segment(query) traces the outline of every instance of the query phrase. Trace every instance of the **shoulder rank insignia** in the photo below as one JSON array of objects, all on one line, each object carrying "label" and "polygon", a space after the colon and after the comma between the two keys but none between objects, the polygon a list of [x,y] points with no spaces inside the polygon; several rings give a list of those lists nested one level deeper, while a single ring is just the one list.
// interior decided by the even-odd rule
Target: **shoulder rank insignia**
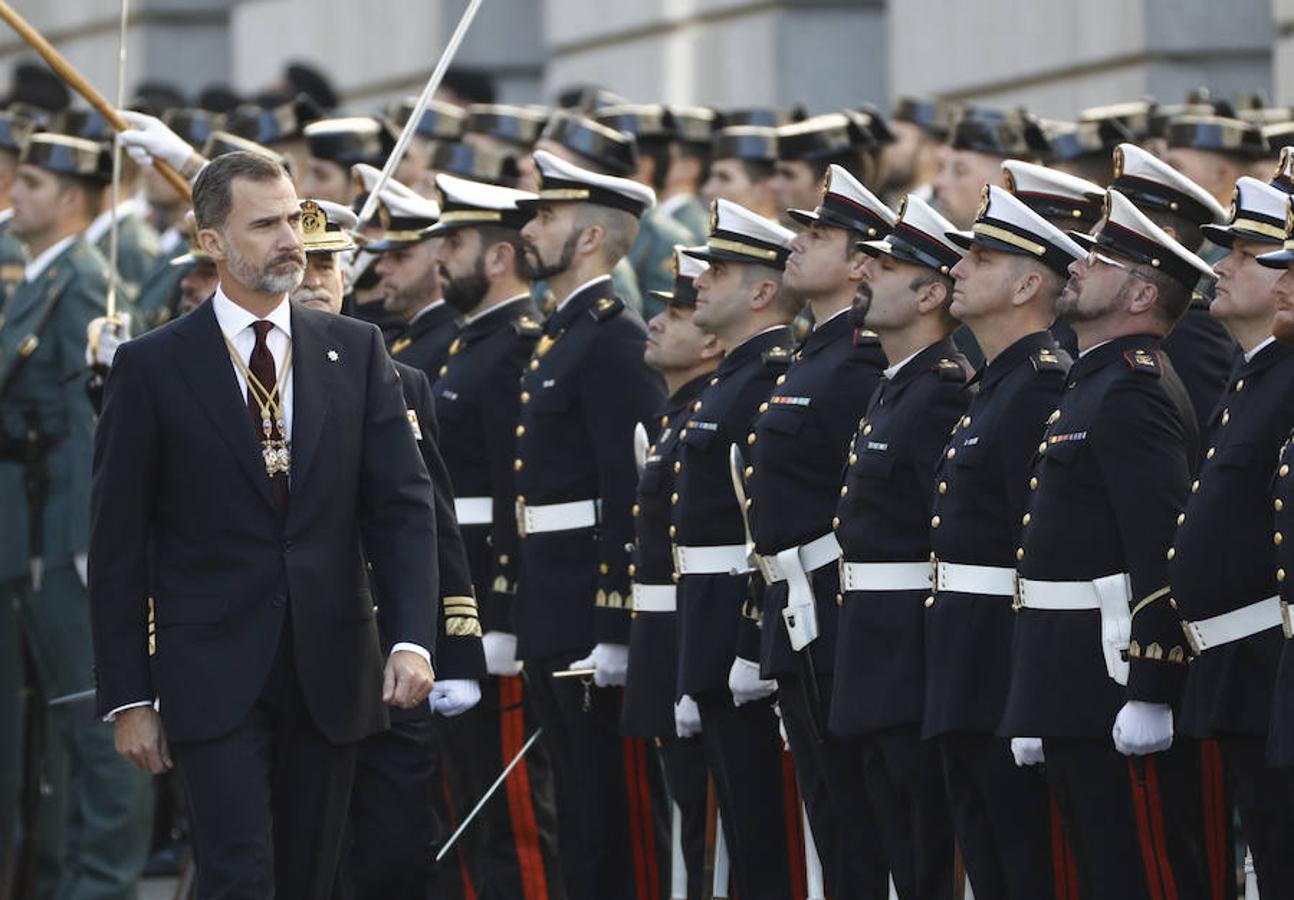
[{"label": "shoulder rank insignia", "polygon": [[1139,348],[1124,353],[1124,359],[1131,370],[1156,377],[1162,375],[1162,367],[1158,353]]},{"label": "shoulder rank insignia", "polygon": [[773,368],[784,368],[789,366],[793,360],[793,354],[788,348],[781,346],[774,346],[763,352],[762,357],[763,362]]},{"label": "shoulder rank insignia", "polygon": [[408,420],[414,437],[416,441],[423,441],[423,433],[421,429],[419,419],[416,410],[411,408],[406,410]]},{"label": "shoulder rank insignia", "polygon": [[515,332],[520,335],[530,337],[538,337],[542,332],[542,325],[536,320],[529,316],[521,316],[513,321],[512,326]]},{"label": "shoulder rank insignia", "polygon": [[398,355],[412,345],[413,341],[409,338],[400,338],[392,343],[390,350],[391,355]]},{"label": "shoulder rank insignia", "polygon": [[556,343],[557,338],[561,336],[559,332],[558,337],[547,335],[543,335],[539,340],[535,348],[534,353],[536,358],[542,357],[548,353]]},{"label": "shoulder rank insignia", "polygon": [[935,369],[942,380],[956,382],[965,382],[966,378],[966,371],[957,360],[950,358],[941,358],[937,363]]},{"label": "shoulder rank insignia", "polygon": [[879,335],[875,332],[869,329],[855,329],[853,341],[855,347],[859,347],[879,344]]},{"label": "shoulder rank insignia", "polygon": [[1064,371],[1064,366],[1054,350],[1050,348],[1042,347],[1029,357],[1035,371],[1046,372],[1054,371],[1059,372]]},{"label": "shoulder rank insignia", "polygon": [[455,356],[465,348],[466,344],[461,336],[457,336],[451,343],[448,349],[448,356]]},{"label": "shoulder rank insignia", "polygon": [[595,321],[602,322],[607,321],[622,312],[625,307],[623,301],[616,297],[599,299],[594,305],[590,312]]}]

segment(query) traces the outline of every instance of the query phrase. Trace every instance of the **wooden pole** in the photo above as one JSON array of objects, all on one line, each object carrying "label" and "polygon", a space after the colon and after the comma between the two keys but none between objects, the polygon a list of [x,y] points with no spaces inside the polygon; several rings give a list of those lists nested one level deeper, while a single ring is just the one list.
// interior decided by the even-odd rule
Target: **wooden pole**
[{"label": "wooden pole", "polygon": [[[48,63],[50,67],[93,107],[116,131],[124,131],[130,128],[129,124],[98,90],[92,86],[43,36],[28,23],[4,0],[0,0],[0,17],[30,46]],[[152,165],[186,200],[191,199],[191,189],[187,179],[164,161],[155,159]]]}]

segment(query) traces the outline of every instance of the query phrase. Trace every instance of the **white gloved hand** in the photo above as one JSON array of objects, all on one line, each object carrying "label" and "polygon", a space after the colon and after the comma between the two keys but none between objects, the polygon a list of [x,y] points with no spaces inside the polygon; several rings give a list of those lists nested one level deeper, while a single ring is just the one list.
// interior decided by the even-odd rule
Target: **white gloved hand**
[{"label": "white gloved hand", "polygon": [[516,659],[517,639],[514,634],[497,631],[486,631],[481,638],[488,674],[499,676],[517,676],[522,670],[522,663]]},{"label": "white gloved hand", "polygon": [[88,553],[74,553],[73,558],[74,567],[81,583],[84,588],[88,587]]},{"label": "white gloved hand", "polygon": [[759,663],[737,657],[730,668],[728,684],[736,706],[764,699],[775,693],[777,686],[776,680],[764,680],[759,675]]},{"label": "white gloved hand", "polygon": [[599,687],[623,687],[627,679],[629,647],[623,644],[597,643],[589,656],[570,664],[569,669],[579,669],[594,668],[594,684]]},{"label": "white gloved hand", "polygon": [[1172,744],[1174,733],[1173,713],[1170,705],[1166,704],[1131,700],[1126,702],[1118,714],[1112,730],[1114,745],[1119,752],[1128,756],[1140,756],[1167,750]]},{"label": "white gloved hand", "polygon": [[467,711],[479,703],[481,696],[480,686],[476,680],[466,679],[444,679],[436,682],[428,698],[433,713],[446,717],[454,717]]},{"label": "white gloved hand", "polygon": [[1042,738],[1016,737],[1011,739],[1010,744],[1011,752],[1018,767],[1025,767],[1043,764],[1045,761]]},{"label": "white gloved hand", "polygon": [[130,327],[130,313],[120,313],[113,317],[97,317],[90,322],[87,328],[86,363],[88,367],[100,366],[110,369],[118,348],[129,339]]},{"label": "white gloved hand", "polygon": [[138,163],[140,150],[149,158],[161,160],[181,172],[195,154],[194,149],[158,118],[129,110],[120,110],[121,114],[132,127],[118,135],[122,145]]},{"label": "white gloved hand", "polygon": [[678,738],[691,738],[700,734],[702,730],[702,724],[697,703],[691,696],[684,694],[674,705],[676,731]]}]

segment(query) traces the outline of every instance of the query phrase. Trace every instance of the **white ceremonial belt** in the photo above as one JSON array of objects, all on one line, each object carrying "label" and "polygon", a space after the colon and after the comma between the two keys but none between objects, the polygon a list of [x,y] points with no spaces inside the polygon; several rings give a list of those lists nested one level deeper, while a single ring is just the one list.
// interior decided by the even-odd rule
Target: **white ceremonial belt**
[{"label": "white ceremonial belt", "polygon": [[635,582],[632,586],[632,608],[634,612],[661,613],[671,613],[676,611],[677,606],[675,585],[639,584]]},{"label": "white ceremonial belt", "polygon": [[715,574],[743,574],[752,570],[749,559],[749,552],[746,544],[694,546],[674,545],[673,551],[675,570],[680,575]]},{"label": "white ceremonial belt", "polygon": [[[825,566],[837,563],[841,552],[840,547],[834,533],[829,533],[794,549],[803,572],[812,573]],[[779,562],[785,551],[770,555],[762,555],[757,557],[759,568],[768,584],[778,583],[787,580],[787,574]]]},{"label": "white ceremonial belt", "polygon": [[590,499],[551,504],[530,506],[519,500],[516,505],[516,512],[519,535],[523,537],[533,534],[565,531],[593,527],[597,525],[600,517],[600,501]]},{"label": "white ceremonial belt", "polygon": [[856,591],[886,591],[929,590],[932,583],[932,568],[929,562],[875,562],[859,563],[842,561],[840,568],[841,593]]},{"label": "white ceremonial belt", "polygon": [[454,502],[455,514],[458,525],[487,525],[493,522],[493,497],[455,497]]},{"label": "white ceremonial belt", "polygon": [[1095,610],[1100,611],[1102,650],[1109,676],[1120,685],[1126,685],[1129,669],[1127,654],[1131,640],[1131,582],[1127,573],[1117,573],[1089,581],[1058,582],[1018,578],[1014,608],[1018,610],[1022,608],[1050,611],[1072,611]]},{"label": "white ceremonial belt", "polygon": [[1016,593],[1016,573],[1013,567],[990,566],[937,561],[934,571],[935,577],[934,586],[936,591],[943,591],[1014,598]]},{"label": "white ceremonial belt", "polygon": [[1285,625],[1288,615],[1287,609],[1283,612],[1280,596],[1272,596],[1232,611],[1197,621],[1183,621],[1182,626],[1191,649],[1197,655],[1209,649],[1240,640],[1268,629]]}]

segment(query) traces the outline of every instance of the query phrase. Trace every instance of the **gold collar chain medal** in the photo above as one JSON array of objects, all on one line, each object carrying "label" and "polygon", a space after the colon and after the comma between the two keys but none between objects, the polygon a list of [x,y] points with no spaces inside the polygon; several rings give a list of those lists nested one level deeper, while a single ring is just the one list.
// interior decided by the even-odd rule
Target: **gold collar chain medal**
[{"label": "gold collar chain medal", "polygon": [[[245,363],[237,349],[226,336],[226,343],[231,357],[244,377],[261,414],[261,426],[263,437],[260,443],[263,461],[268,477],[272,478],[280,474],[289,476],[291,465],[291,453],[290,442],[283,438],[287,432],[281,400],[280,387],[290,372],[292,363],[292,346],[289,342],[282,369],[276,380],[273,390],[267,389]],[[272,438],[276,427],[281,438]]]}]

